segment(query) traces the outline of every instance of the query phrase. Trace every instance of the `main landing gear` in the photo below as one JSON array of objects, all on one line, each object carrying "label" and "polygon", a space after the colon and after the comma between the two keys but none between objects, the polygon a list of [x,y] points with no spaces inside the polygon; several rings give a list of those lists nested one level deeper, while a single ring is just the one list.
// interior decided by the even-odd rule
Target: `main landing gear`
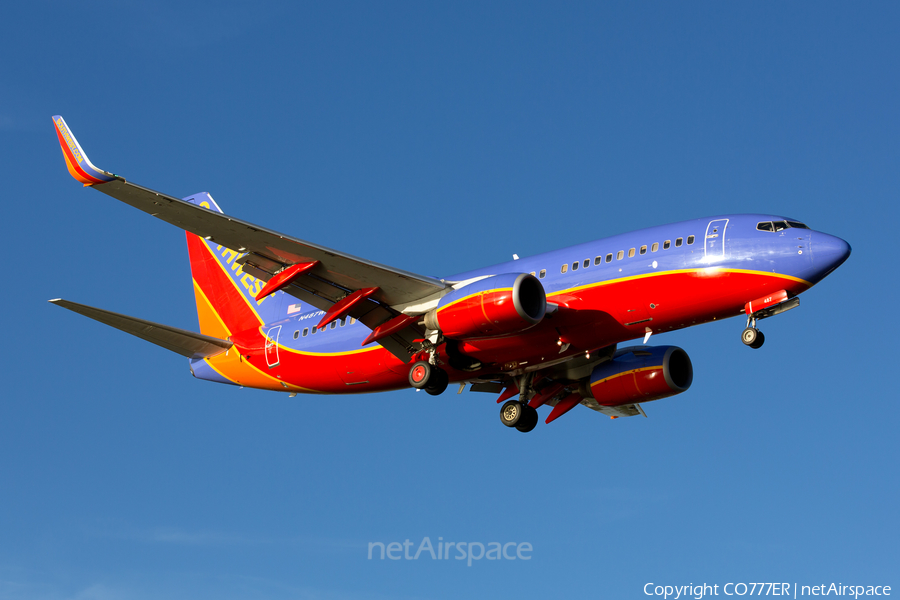
[{"label": "main landing gear", "polygon": [[537,410],[528,405],[517,400],[509,400],[502,407],[500,413],[501,422],[508,427],[514,427],[519,431],[525,433],[532,431],[538,423],[538,414]]},{"label": "main landing gear", "polygon": [[763,345],[765,340],[765,335],[756,326],[757,319],[751,316],[747,321],[747,326],[743,331],[741,335],[742,342],[746,345],[752,348],[757,349]]},{"label": "main landing gear", "polygon": [[439,395],[445,391],[449,382],[448,374],[442,369],[433,365],[429,362],[424,360],[415,362],[410,368],[408,380],[411,386],[417,389],[424,389],[429,395]]}]

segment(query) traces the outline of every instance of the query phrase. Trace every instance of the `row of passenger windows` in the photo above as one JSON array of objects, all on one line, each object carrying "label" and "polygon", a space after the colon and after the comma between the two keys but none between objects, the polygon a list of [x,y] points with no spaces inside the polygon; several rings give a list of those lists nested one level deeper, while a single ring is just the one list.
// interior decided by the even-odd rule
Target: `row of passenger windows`
[{"label": "row of passenger windows", "polygon": [[[613,260],[613,253],[609,253],[605,255],[605,261],[603,255],[596,256],[593,260],[593,265],[599,265],[604,262],[609,263]],[[591,261],[589,257],[580,262],[576,261],[571,264],[571,271],[577,271],[579,267],[586,268],[590,267]],[[658,242],[654,242],[649,248],[650,253],[658,252],[660,245]],[[615,260],[622,260],[625,256],[625,250],[619,250],[615,255]],[[662,245],[663,250],[669,249],[672,245],[671,240],[665,240]],[[675,240],[674,247],[679,247],[683,245],[684,239],[680,237]],[[648,252],[648,246],[645,245],[640,247],[639,254],[643,255]],[[635,256],[636,248],[632,248],[627,251],[627,256],[630,258]],[[569,263],[561,265],[561,273],[565,274],[569,269]],[[690,245],[694,243],[695,239],[694,235],[687,236],[687,244]],[[542,279],[546,274],[546,270],[542,270],[539,275]]]},{"label": "row of passenger windows", "polygon": [[[348,324],[352,324],[356,322],[356,318],[349,318],[345,317],[341,319],[333,321],[324,327],[320,328],[313,327],[311,328],[304,328],[302,331],[302,337],[306,337],[311,334],[316,334],[317,331],[322,332],[329,328],[334,329],[339,325],[343,327]],[[301,336],[301,330],[295,330],[292,338],[297,339]]]}]

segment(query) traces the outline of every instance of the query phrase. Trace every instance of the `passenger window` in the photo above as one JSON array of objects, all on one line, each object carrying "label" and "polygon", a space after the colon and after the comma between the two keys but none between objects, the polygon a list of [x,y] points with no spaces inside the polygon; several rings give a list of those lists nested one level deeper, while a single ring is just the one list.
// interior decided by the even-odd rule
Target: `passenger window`
[{"label": "passenger window", "polygon": [[330,325],[331,330],[332,329],[336,328],[337,324],[337,321],[332,321]]},{"label": "passenger window", "polygon": [[536,274],[536,272],[530,272],[530,275],[535,276]]},{"label": "passenger window", "polygon": [[642,255],[646,254],[647,250],[647,246],[646,245],[642,245],[640,249],[640,254]]},{"label": "passenger window", "polygon": [[624,255],[624,251],[621,250],[617,252],[616,259],[619,260],[623,259]]},{"label": "passenger window", "polygon": [[612,261],[613,255],[612,253],[608,253],[606,256],[606,257],[605,261],[608,263]]},{"label": "passenger window", "polygon": [[309,328],[304,328],[303,333],[302,331],[302,336],[305,337],[307,336],[309,332]]},{"label": "passenger window", "polygon": [[299,330],[295,330],[294,334],[293,335],[293,339],[298,339],[299,337]]},{"label": "passenger window", "polygon": [[568,264],[563,264],[561,268],[561,273],[564,274],[567,272],[568,268]]},{"label": "passenger window", "polygon": [[572,270],[574,271],[578,269],[579,268],[579,264],[577,261],[572,264]]},{"label": "passenger window", "polygon": [[665,240],[663,245],[663,249],[669,249],[671,245],[671,241],[669,240]]},{"label": "passenger window", "polygon": [[694,243],[695,236],[691,235],[687,237],[687,244],[690,245]]},{"label": "passenger window", "polygon": [[590,264],[590,259],[584,259],[583,263],[583,267],[586,268],[588,268]]},{"label": "passenger window", "polygon": [[635,254],[635,248],[631,248],[628,252],[628,256],[629,258],[634,256]]},{"label": "passenger window", "polygon": [[312,328],[311,329],[311,334],[313,335],[317,333],[317,329],[318,328],[314,327]]},{"label": "passenger window", "polygon": [[539,276],[540,278],[544,278],[546,274],[546,269],[542,269],[539,274]]},{"label": "passenger window", "polygon": [[681,237],[677,238],[675,242],[675,246],[678,247],[682,246],[683,242],[683,238],[679,238]]},{"label": "passenger window", "polygon": [[594,266],[599,265],[601,264],[603,259],[602,255],[600,256],[595,257],[594,262]]},{"label": "passenger window", "polygon": [[355,323],[356,321],[356,319],[351,317],[350,322],[351,325]]},{"label": "passenger window", "polygon": [[342,317],[344,318],[340,319],[340,326],[343,327],[345,326],[347,321],[347,317]]},{"label": "passenger window", "polygon": [[651,247],[651,252],[657,252],[659,247],[659,243],[653,243]]}]

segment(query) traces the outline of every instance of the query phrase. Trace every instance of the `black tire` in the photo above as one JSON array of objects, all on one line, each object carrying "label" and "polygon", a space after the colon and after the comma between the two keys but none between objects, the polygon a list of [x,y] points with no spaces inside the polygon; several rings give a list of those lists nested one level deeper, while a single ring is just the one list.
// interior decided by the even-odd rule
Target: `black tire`
[{"label": "black tire", "polygon": [[525,412],[523,409],[523,404],[516,400],[508,400],[501,408],[500,414],[501,422],[508,427],[516,427],[517,423],[522,419]]},{"label": "black tire", "polygon": [[525,433],[532,431],[537,425],[539,418],[537,410],[527,405],[523,405],[523,415],[515,426],[518,431]]},{"label": "black tire", "polygon": [[756,339],[754,343],[750,345],[751,348],[756,349],[760,348],[765,343],[765,337],[762,331],[758,331]]},{"label": "black tire", "polygon": [[433,368],[432,373],[427,385],[424,389],[429,394],[435,396],[442,394],[447,389],[449,382],[449,376],[442,368]]},{"label": "black tire", "polygon": [[757,338],[761,335],[759,331],[754,328],[749,327],[742,331],[741,338],[743,343],[748,346],[753,347],[756,342]]},{"label": "black tire", "polygon": [[426,361],[416,361],[410,368],[408,379],[411,386],[417,389],[423,389],[427,387],[433,375],[434,370],[431,364]]}]

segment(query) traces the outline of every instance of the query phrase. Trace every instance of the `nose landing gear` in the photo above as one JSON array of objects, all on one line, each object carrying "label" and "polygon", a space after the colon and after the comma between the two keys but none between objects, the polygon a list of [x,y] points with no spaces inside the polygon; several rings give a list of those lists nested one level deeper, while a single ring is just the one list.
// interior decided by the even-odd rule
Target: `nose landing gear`
[{"label": "nose landing gear", "polygon": [[764,343],[765,339],[765,335],[756,327],[757,323],[757,318],[751,314],[747,320],[747,325],[741,335],[742,342],[746,345],[754,349],[760,348]]},{"label": "nose landing gear", "polygon": [[774,316],[795,308],[800,305],[800,300],[797,296],[792,297],[784,289],[745,304],[744,309],[747,314],[747,325],[741,335],[743,344],[755,349],[762,347],[766,337],[757,327],[757,320]]},{"label": "nose landing gear", "polygon": [[758,349],[764,344],[765,336],[761,331],[754,327],[747,327],[742,333],[741,338],[743,343],[751,348]]}]

